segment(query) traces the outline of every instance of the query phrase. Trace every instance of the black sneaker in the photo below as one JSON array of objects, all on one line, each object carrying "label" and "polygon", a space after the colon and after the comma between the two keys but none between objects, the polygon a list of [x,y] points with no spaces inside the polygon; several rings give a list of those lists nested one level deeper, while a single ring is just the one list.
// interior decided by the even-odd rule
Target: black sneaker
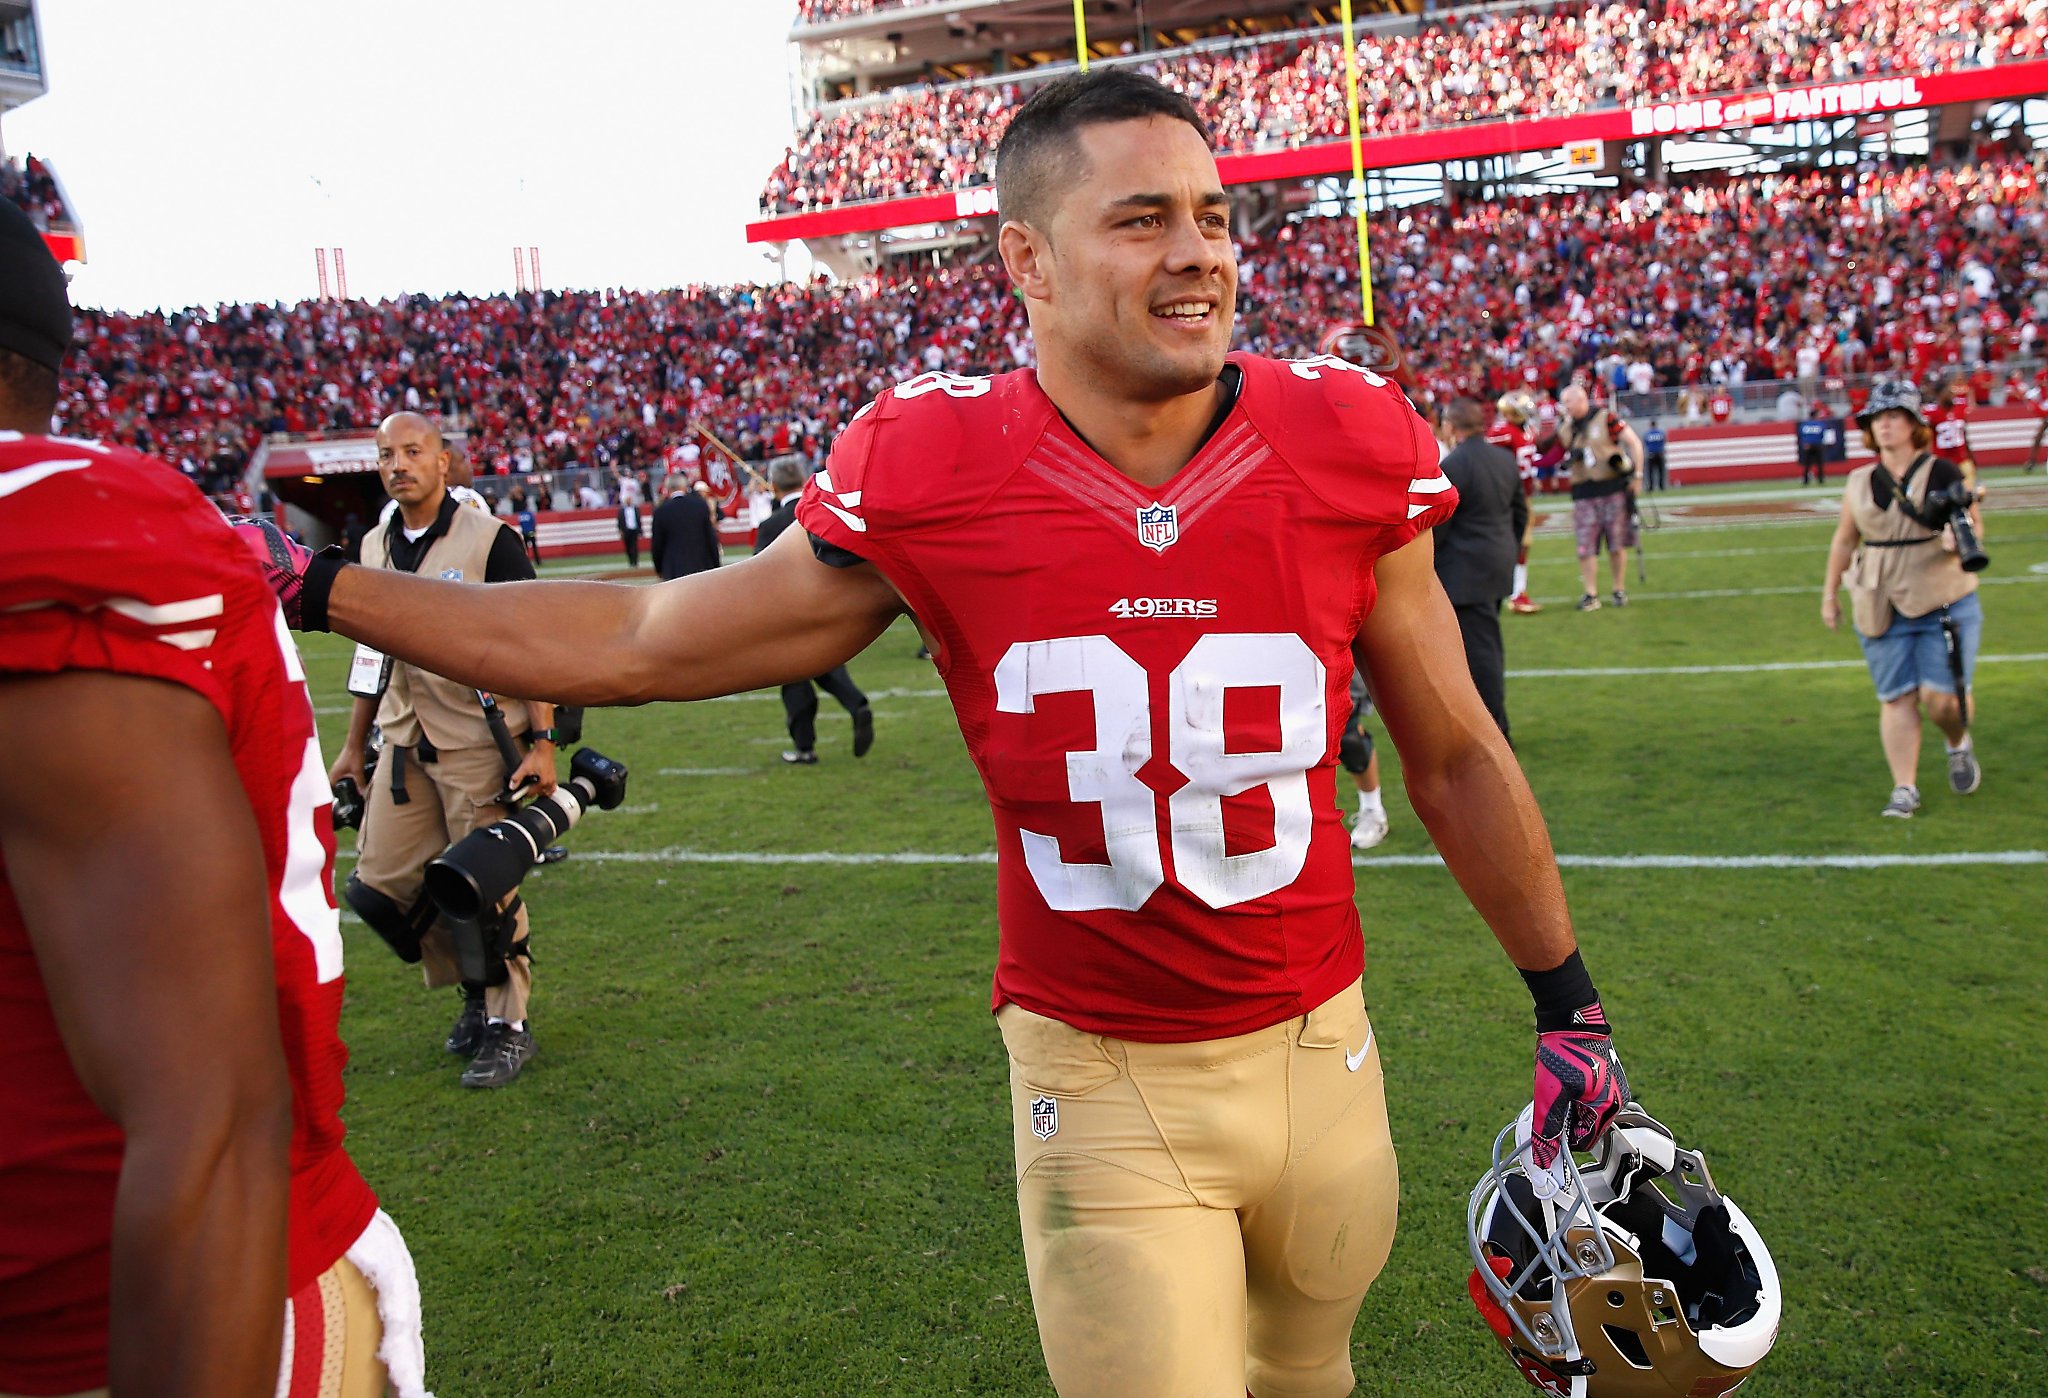
[{"label": "black sneaker", "polygon": [[1624,607],[1629,604],[1626,591],[1618,588],[1612,592],[1612,604],[1617,607]]},{"label": "black sneaker", "polygon": [[480,994],[472,996],[465,991],[463,1009],[444,1042],[445,1052],[464,1057],[473,1057],[481,1045],[487,1020],[484,997]]},{"label": "black sneaker", "polygon": [[505,1020],[486,1024],[482,1040],[469,1066],[461,1075],[460,1083],[467,1088],[494,1088],[508,1085],[519,1076],[525,1065],[537,1053],[531,1029],[514,1030]]},{"label": "black sneaker", "polygon": [[853,743],[853,755],[857,758],[864,757],[872,747],[874,739],[874,722],[871,708],[864,706],[853,714],[852,719],[854,736]]},{"label": "black sneaker", "polygon": [[1583,595],[1575,605],[1575,609],[1582,612],[1597,611],[1601,606],[1600,601],[1596,595],[1589,593]]},{"label": "black sneaker", "polygon": [[816,765],[819,760],[814,750],[798,750],[796,751],[784,751],[781,755],[781,760],[785,763],[795,765]]}]

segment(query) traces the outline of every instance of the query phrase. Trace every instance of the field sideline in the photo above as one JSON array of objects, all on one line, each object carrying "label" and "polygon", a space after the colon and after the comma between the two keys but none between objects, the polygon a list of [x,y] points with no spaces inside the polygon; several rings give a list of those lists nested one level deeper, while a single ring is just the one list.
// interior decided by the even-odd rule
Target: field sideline
[{"label": "field sideline", "polygon": [[[634,771],[627,804],[572,833],[572,859],[531,877],[539,1059],[508,1091],[465,1093],[439,1043],[457,1007],[347,920],[350,1147],[412,1244],[425,1300],[430,1387],[444,1398],[489,1394],[635,1395],[1048,1394],[1016,1237],[1004,1053],[986,1009],[995,938],[991,820],[936,678],[901,622],[851,666],[877,708],[876,750],[856,764],[844,715],[826,702],[818,768],[785,769],[775,697],[592,713],[587,736]],[[2048,900],[2048,517],[2025,478],[1995,471],[1978,736],[1985,786],[1967,800],[1946,791],[1935,741],[1923,755],[1921,817],[1879,820],[1887,789],[1869,685],[1852,634],[1819,626],[1818,587],[1831,521],[1822,492],[1743,492],[1795,505],[1790,517],[1667,527],[1649,536],[1648,579],[1629,608],[1580,616],[1567,530],[1540,531],[1531,585],[1548,610],[1504,620],[1517,748],[1549,820],[1579,929],[1639,1098],[1694,1147],[1764,1232],[1787,1286],[1783,1334],[1746,1395],[2048,1393],[2048,1215],[2039,1198],[2048,1104],[2042,1016]],[[1361,1395],[1526,1394],[1465,1297],[1464,1204],[1496,1130],[1528,1096],[1531,1017],[1521,984],[1439,863],[1401,792],[1398,756],[1382,741],[1393,834],[1357,864],[1372,1002],[1403,1178],[1402,1229],[1353,1339]],[[302,638],[328,754],[341,739],[346,642]]]}]

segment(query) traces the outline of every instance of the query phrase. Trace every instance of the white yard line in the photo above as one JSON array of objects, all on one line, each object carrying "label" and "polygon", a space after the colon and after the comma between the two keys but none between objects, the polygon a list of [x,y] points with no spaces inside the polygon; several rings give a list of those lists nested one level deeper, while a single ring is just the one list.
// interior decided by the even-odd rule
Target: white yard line
[{"label": "white yard line", "polygon": [[[1832,660],[1711,665],[1685,665],[1654,667],[1592,667],[1509,669],[1505,674],[1512,679],[1703,675],[1846,669],[1863,669],[1866,663],[1858,658]],[[746,775],[769,769],[752,767],[658,768],[658,775],[668,777],[709,777]],[[2034,653],[1979,655],[1978,664],[2020,663],[2025,664],[2048,662],[2048,652]],[[875,696],[896,699],[944,699],[949,696],[943,688],[924,689],[893,689],[876,692]],[[779,698],[775,691],[755,691],[697,702],[709,703],[766,702]],[[768,736],[749,740],[759,746],[776,746],[786,743],[783,736]],[[346,709],[317,708],[317,714],[346,714]],[[2048,582],[2048,575],[2026,579],[1980,580]],[[1808,592],[1808,588],[1758,591]],[[1642,598],[1657,594],[1633,594]]]},{"label": "white yard line", "polygon": [[[1819,869],[1868,870],[1908,867],[2003,866],[2048,865],[2048,849],[1912,854],[1765,855],[1719,856],[1672,854],[1600,855],[1557,854],[1556,863],[1566,869],[1637,869],[1683,871],[1738,871],[1762,869]],[[607,851],[575,848],[569,862],[671,866],[700,865],[751,866],[919,867],[992,866],[998,861],[995,853],[775,851],[708,851],[675,847],[646,851]],[[1359,868],[1440,868],[1442,860],[1435,854],[1354,856],[1352,865]],[[353,862],[353,852],[338,852],[337,863]]]},{"label": "white yard line", "polygon": [[[1818,587],[1811,585],[1769,587],[1710,589],[1663,592],[1631,590],[1628,595],[1631,602],[1717,599],[1818,594]],[[2032,585],[2048,582],[2048,574],[1988,576],[1978,575],[1979,586]],[[1546,594],[1535,599],[1546,605],[1568,606],[1577,600],[1576,594]],[[1653,569],[1661,561],[1659,555],[1651,554],[1646,557],[1646,564]]]},{"label": "white yard line", "polygon": [[[1505,675],[1515,679],[1733,674],[1844,669],[1861,670],[1867,667],[1862,659],[1650,667],[1599,667],[1532,669],[1508,669]],[[2001,655],[1979,655],[1977,664],[2012,663],[2039,663],[2048,660],[2048,652]]]}]

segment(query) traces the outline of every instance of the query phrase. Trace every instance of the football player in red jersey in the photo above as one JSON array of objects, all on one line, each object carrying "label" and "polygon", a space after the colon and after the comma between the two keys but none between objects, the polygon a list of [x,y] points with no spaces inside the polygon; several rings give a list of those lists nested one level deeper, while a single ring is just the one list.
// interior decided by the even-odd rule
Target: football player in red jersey
[{"label": "football player in red jersey", "polygon": [[849,422],[783,538],[742,564],[640,590],[560,581],[477,587],[354,567],[259,531],[276,590],[303,627],[333,629],[471,684],[604,705],[708,697],[809,677],[849,659],[909,610],[930,642],[995,815],[1000,936],[993,999],[1010,1058],[1021,1223],[1042,1343],[1060,1393],[1124,1398],[1334,1398],[1351,1390],[1350,1331],[1393,1240],[1397,1186],[1375,1041],[1360,992],[1365,949],[1334,777],[1354,664],[1367,670],[1417,814],[1536,999],[1535,1129],[1543,1164],[1597,1137],[1629,1094],[1593,984],[1579,956],[1548,837],[1525,779],[1470,682],[1453,613],[1434,575],[1428,531],[1455,505],[1427,426],[1393,384],[1328,355],[1293,362],[1229,353],[1236,284],[1227,198],[1201,121],[1185,98],[1144,75],[1115,69],[1048,82],[1011,120],[997,156],[1001,254],[1030,317],[1039,367],[986,379],[927,372],[882,394]]},{"label": "football player in red jersey", "polygon": [[[1514,456],[1525,496],[1534,496],[1537,484],[1537,448],[1527,434],[1526,426],[1537,410],[1533,396],[1522,389],[1501,395],[1496,405],[1498,417],[1484,435],[1487,441],[1510,451]],[[1540,612],[1541,608],[1527,594],[1527,567],[1535,520],[1532,510],[1524,527],[1512,581],[1513,593],[1507,604],[1511,612],[1524,615]]]},{"label": "football player in red jersey", "polygon": [[1976,487],[1976,466],[1968,441],[1967,424],[1973,401],[1967,376],[1959,371],[1947,376],[1930,396],[1926,419],[1934,434],[1933,449],[1936,454],[1955,463],[1972,489]]},{"label": "football player in red jersey", "polygon": [[[402,1241],[342,1147],[341,939],[333,897],[330,804],[303,672],[275,600],[220,514],[173,468],[133,453],[47,435],[71,321],[61,273],[20,211],[0,201],[0,721],[26,740],[0,769],[0,1148],[0,1394],[333,1395],[420,1393],[417,1286]],[[384,1328],[392,1372],[377,1355]]]}]

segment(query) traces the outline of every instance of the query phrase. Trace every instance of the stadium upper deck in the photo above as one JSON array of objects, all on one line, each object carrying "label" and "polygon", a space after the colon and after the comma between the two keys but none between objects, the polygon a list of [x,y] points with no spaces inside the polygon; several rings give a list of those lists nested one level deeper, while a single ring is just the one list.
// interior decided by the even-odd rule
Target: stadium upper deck
[{"label": "stadium upper deck", "polygon": [[[1773,129],[1822,143],[1891,131],[1889,119],[1937,108],[1932,127],[1944,139],[1969,134],[1975,104],[2048,91],[2048,0],[1961,0],[1933,7],[1896,0],[1707,0],[1678,7],[1655,0],[1470,7],[1428,17],[1388,15],[1361,23],[1361,101],[1368,167],[1384,170],[1604,141],[1596,168],[1611,177],[1627,160],[1656,177],[1669,139]],[[990,159],[1009,112],[1045,77],[1071,67],[1072,33],[1036,56],[1063,58],[1015,75],[1012,56],[983,42],[983,67],[965,75],[959,61],[926,63],[917,86],[895,86],[927,37],[892,27],[923,11],[964,50],[974,36],[958,6],[895,9],[793,30],[815,105],[801,113],[798,145],[768,179],[753,240],[823,239],[992,214]],[[1281,20],[1242,21],[1252,35],[1193,41],[1200,25],[1170,32],[1153,23],[1136,40],[1090,43],[1100,62],[1135,62],[1191,94],[1216,128],[1227,183],[1272,185],[1348,172],[1341,38],[1328,26],[1280,33]],[[987,14],[1027,13],[1053,32],[1057,9],[1071,26],[1071,6],[987,4]]]},{"label": "stadium upper deck", "polygon": [[[33,156],[19,162],[9,157],[4,140],[0,139],[0,196],[24,208],[42,231],[53,254],[61,261],[84,261],[83,229],[52,165]],[[48,92],[40,25],[35,0],[0,0],[0,137],[4,139],[6,114]]]}]

